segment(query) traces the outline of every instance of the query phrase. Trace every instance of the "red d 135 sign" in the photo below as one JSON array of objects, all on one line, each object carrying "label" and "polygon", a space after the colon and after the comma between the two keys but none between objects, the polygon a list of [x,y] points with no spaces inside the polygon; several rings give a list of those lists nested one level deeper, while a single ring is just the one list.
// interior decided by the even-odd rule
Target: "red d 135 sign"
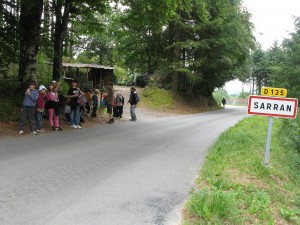
[{"label": "red d 135 sign", "polygon": [[293,98],[279,98],[275,97],[257,96],[249,96],[248,103],[248,114],[267,116],[270,116],[286,118],[294,118],[297,116],[298,100]]}]

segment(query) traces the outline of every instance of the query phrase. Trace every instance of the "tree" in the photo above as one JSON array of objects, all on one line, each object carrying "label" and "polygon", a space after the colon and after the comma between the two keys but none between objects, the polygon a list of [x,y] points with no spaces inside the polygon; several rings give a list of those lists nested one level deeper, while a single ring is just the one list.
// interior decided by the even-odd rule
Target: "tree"
[{"label": "tree", "polygon": [[43,8],[43,0],[21,0],[21,9],[19,25],[20,39],[20,48],[19,69],[19,73],[18,78],[19,82],[23,83],[28,80],[37,80],[36,73],[37,64],[36,62],[36,58],[38,51],[40,35],[41,19]]},{"label": "tree", "polygon": [[54,80],[58,80],[61,78],[62,70],[63,47],[63,42],[65,38],[67,30],[68,22],[69,22],[71,9],[74,1],[70,0],[54,0],[53,2],[55,13],[55,22],[54,43],[54,48],[53,69],[53,78]]}]

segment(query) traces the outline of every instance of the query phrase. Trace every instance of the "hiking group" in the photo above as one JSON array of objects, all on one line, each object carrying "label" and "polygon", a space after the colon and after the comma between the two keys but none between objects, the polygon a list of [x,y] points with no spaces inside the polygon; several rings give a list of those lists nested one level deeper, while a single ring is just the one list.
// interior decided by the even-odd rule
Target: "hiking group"
[{"label": "hiking group", "polygon": [[[106,88],[107,94],[102,96],[100,107],[99,106],[99,97],[100,91],[97,89],[87,89],[83,90],[79,88],[77,80],[73,80],[66,96],[62,94],[62,89],[59,82],[53,81],[49,83],[47,89],[44,85],[40,85],[37,91],[37,82],[31,81],[24,95],[21,119],[19,130],[20,135],[24,134],[24,128],[27,118],[29,119],[30,130],[30,134],[36,135],[45,131],[43,127],[43,118],[47,117],[51,131],[63,131],[60,121],[60,116],[62,112],[64,112],[66,120],[70,121],[71,128],[78,129],[82,128],[81,122],[84,122],[84,115],[92,118],[96,118],[98,109],[106,105],[109,118],[108,124],[114,124],[114,118],[122,118],[123,113],[124,99],[120,92],[115,93],[113,86],[113,83],[110,82]],[[132,86],[128,102],[130,105],[131,122],[137,120],[135,109],[137,104],[140,100],[135,88]],[[93,107],[91,111],[91,106]]]}]

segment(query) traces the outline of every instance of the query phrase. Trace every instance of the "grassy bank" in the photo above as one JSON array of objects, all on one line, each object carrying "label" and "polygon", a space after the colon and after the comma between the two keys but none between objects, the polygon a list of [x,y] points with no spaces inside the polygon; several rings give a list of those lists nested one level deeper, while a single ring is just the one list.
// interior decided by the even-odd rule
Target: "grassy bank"
[{"label": "grassy bank", "polygon": [[219,107],[214,99],[206,97],[200,96],[194,96],[188,95],[184,93],[179,93],[168,90],[164,90],[156,87],[149,87],[151,88],[146,88],[143,92],[141,96],[141,104],[145,107],[155,110],[163,111],[167,112],[183,114],[188,113],[193,113],[207,111],[212,110],[220,108]]},{"label": "grassy bank", "polygon": [[184,225],[219,224],[300,224],[300,155],[297,151],[297,145],[294,140],[299,140],[300,130],[299,128],[300,120],[290,120],[274,119],[270,164],[270,168],[266,168],[263,164],[266,132],[267,130],[267,118],[263,117],[249,117],[234,127],[223,133],[211,150],[201,171],[190,199],[186,205],[184,212]]}]

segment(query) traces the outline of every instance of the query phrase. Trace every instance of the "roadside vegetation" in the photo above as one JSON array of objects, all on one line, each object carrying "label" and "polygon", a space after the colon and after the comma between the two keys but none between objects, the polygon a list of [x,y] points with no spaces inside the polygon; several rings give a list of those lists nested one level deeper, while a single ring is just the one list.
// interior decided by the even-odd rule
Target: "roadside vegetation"
[{"label": "roadside vegetation", "polygon": [[263,161],[267,126],[267,117],[249,117],[238,124],[221,135],[219,139],[212,148],[203,167],[202,167],[194,189],[184,211],[184,225],[219,224],[300,224],[300,130],[300,117],[294,120],[278,119],[274,120],[270,162],[271,166],[268,168],[263,165]]},{"label": "roadside vegetation", "polygon": [[144,89],[141,95],[141,105],[150,109],[167,112],[173,113],[184,114],[201,112],[219,109],[220,108],[214,98],[210,97],[189,95],[185,93],[175,92],[171,90],[167,90],[161,89],[157,87],[149,87]]}]

